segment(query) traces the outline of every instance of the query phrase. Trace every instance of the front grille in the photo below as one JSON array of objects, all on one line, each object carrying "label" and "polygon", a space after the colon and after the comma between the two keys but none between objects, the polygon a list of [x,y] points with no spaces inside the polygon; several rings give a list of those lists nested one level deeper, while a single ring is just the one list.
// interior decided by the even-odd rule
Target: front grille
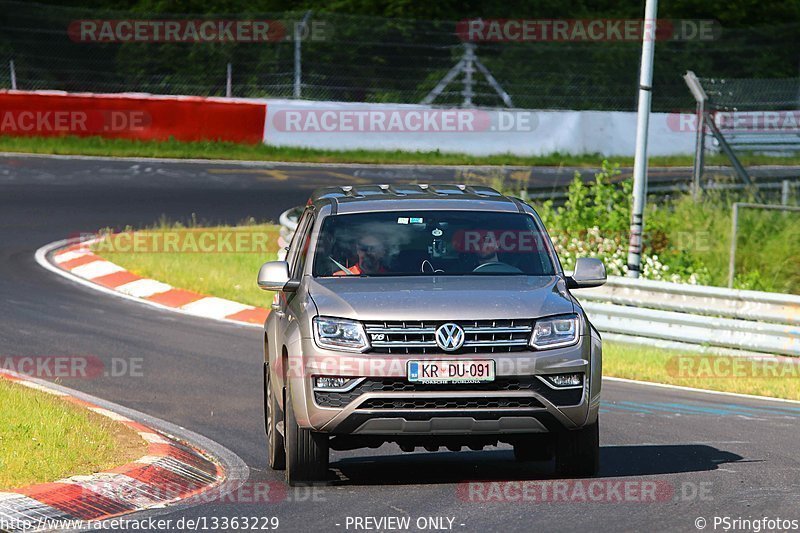
[{"label": "front grille", "polygon": [[365,401],[358,406],[359,409],[472,409],[526,408],[540,408],[544,407],[539,401],[531,397],[506,397],[504,398],[372,398]]},{"label": "front grille", "polygon": [[[343,408],[364,394],[374,392],[378,393],[427,392],[491,392],[514,391],[530,391],[539,394],[557,406],[575,405],[579,403],[583,392],[582,388],[558,390],[550,388],[537,378],[532,376],[524,377],[498,377],[495,381],[489,382],[462,384],[427,384],[413,383],[401,378],[367,378],[351,390],[346,392],[337,392],[315,391],[315,401],[320,407]],[[396,396],[391,396],[385,400],[392,400]]]},{"label": "front grille", "polygon": [[435,339],[436,328],[448,321],[369,322],[364,325],[374,353],[397,354],[436,354],[503,353],[527,350],[532,330],[532,320],[480,320],[478,321],[459,321],[455,322],[465,330],[465,342],[459,350],[452,352],[446,352],[437,345]]}]

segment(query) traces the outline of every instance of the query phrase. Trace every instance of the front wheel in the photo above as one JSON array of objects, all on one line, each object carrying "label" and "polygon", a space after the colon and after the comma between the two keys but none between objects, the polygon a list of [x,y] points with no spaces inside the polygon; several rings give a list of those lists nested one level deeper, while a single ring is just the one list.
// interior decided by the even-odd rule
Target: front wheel
[{"label": "front wheel", "polygon": [[278,430],[278,424],[281,412],[279,405],[271,385],[270,375],[268,366],[264,365],[264,396],[265,426],[267,438],[268,452],[268,462],[270,467],[274,470],[284,470],[286,467],[286,459],[284,438]]},{"label": "front wheel", "polygon": [[286,457],[287,461],[286,474],[286,480],[290,486],[302,485],[326,480],[328,475],[329,455],[329,440],[327,435],[299,427],[295,417],[290,387],[287,387],[287,393],[285,401],[285,413]]},{"label": "front wheel", "polygon": [[557,473],[566,477],[590,477],[596,475],[599,469],[599,420],[595,423],[580,429],[559,433],[556,446],[556,467]]}]

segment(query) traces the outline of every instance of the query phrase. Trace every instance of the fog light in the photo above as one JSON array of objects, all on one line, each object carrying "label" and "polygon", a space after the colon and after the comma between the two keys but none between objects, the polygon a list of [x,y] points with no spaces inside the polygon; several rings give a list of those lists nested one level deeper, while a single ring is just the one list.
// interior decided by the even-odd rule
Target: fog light
[{"label": "fog light", "polygon": [[571,373],[567,374],[560,374],[546,375],[544,376],[554,387],[576,387],[582,385],[582,373]]},{"label": "fog light", "polygon": [[314,384],[315,382],[314,388],[317,390],[346,390],[353,387],[359,379],[357,378],[343,377],[334,377],[316,376]]}]

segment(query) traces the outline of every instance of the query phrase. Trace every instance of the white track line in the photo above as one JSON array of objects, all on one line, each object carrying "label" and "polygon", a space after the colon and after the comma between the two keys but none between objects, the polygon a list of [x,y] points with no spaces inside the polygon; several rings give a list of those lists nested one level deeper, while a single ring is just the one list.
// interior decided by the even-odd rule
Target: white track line
[{"label": "white track line", "polygon": [[53,257],[54,262],[59,264],[65,262],[82,257],[92,252],[87,249],[86,250],[70,251],[57,254]]},{"label": "white track line", "polygon": [[255,309],[253,307],[233,301],[215,297],[206,297],[199,300],[186,304],[181,307],[184,311],[188,311],[192,314],[209,318],[223,318],[243,311]]},{"label": "white track line", "polygon": [[800,405],[800,401],[794,400],[738,393],[709,390],[668,384],[634,380],[625,378],[611,377],[603,376],[603,381],[610,381],[647,386],[698,393],[728,396],[753,400],[760,400],[796,404]]},{"label": "white track line", "polygon": [[145,298],[171,290],[173,286],[151,279],[143,278],[115,287],[115,291],[139,298]]},{"label": "white track line", "polygon": [[124,271],[124,268],[109,261],[99,259],[70,269],[71,273],[82,278],[91,280],[100,277]]}]

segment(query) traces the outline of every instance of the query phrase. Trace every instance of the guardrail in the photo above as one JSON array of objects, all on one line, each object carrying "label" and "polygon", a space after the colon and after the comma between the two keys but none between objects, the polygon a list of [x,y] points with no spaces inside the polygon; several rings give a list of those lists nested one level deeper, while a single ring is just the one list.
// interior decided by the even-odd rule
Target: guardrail
[{"label": "guardrail", "polygon": [[[698,350],[743,352],[800,357],[800,296],[706,286],[691,285],[611,276],[605,286],[592,289],[582,289],[574,293],[599,331],[609,334],[610,338],[657,345],[686,347]],[[283,213],[280,218],[282,247],[289,242],[297,224],[298,207]]]}]

